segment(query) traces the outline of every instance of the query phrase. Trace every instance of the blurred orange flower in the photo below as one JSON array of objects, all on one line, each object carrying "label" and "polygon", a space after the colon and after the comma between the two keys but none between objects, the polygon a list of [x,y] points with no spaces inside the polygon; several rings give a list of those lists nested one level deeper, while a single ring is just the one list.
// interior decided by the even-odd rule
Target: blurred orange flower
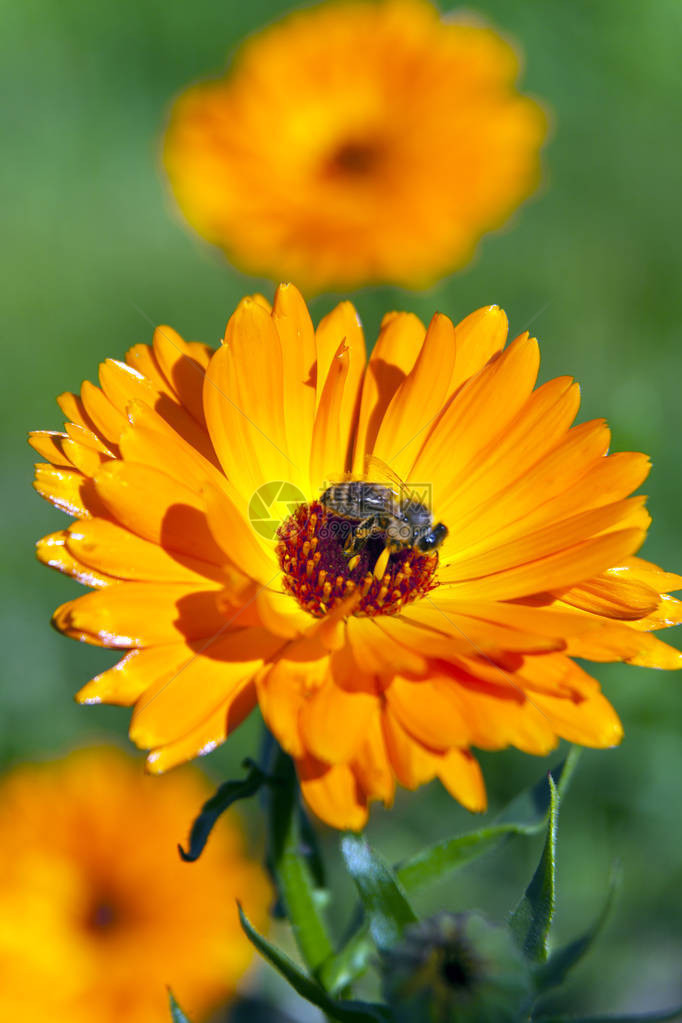
[{"label": "blurred orange flower", "polygon": [[[664,668],[682,667],[682,655],[650,633],[681,621],[682,604],[665,594],[682,580],[635,556],[650,524],[643,497],[627,497],[648,475],[649,461],[639,453],[608,454],[610,433],[602,419],[571,426],[579,409],[579,387],[563,376],[534,389],[539,363],[538,344],[525,333],[508,345],[506,315],[495,306],[480,309],[457,325],[436,313],[427,330],[411,313],[388,314],[368,363],[360,321],[351,303],[341,303],[314,329],[300,293],[291,285],[279,287],[272,310],[262,297],[244,299],[231,318],[219,350],[184,341],[169,326],[156,329],[152,346],[135,345],[123,363],[109,360],[100,366],[100,388],[84,382],[80,395],[62,394],[66,433],[34,433],[32,444],[49,462],[37,467],[37,492],[78,519],[68,528],[39,541],[39,559],[97,589],[57,609],[55,626],[78,640],[129,651],[117,666],[93,679],[79,694],[80,701],[134,704],[130,737],[152,751],[147,762],[155,773],[213,749],[259,704],[270,730],[296,761],[305,798],[319,816],[337,827],[362,828],[370,799],[392,800],[396,780],[411,789],[437,775],[456,798],[473,811],[485,807],[484,787],[470,746],[547,754],[561,737],[590,746],[607,747],[621,740],[621,724],[595,681],[572,658],[611,660]],[[367,456],[384,461],[434,511],[428,528],[442,523],[449,533],[441,544],[399,542],[389,556],[380,531],[351,553],[346,544],[359,538],[360,518],[329,503],[328,484],[373,478]]]},{"label": "blurred orange flower", "polygon": [[246,858],[235,818],[220,821],[200,861],[189,866],[181,862],[176,848],[207,795],[204,779],[189,770],[169,777],[160,785],[142,777],[132,758],[112,749],[75,752],[59,763],[19,767],[0,783],[0,1017],[4,1020],[67,1023],[168,1023],[169,1013],[166,985],[170,985],[188,1013],[197,1020],[230,996],[252,958],[252,948],[240,929],[235,902],[239,898],[263,923],[270,890],[261,869]]},{"label": "blurred orange flower", "polygon": [[380,2],[335,2],[297,13],[251,37],[223,79],[198,85],[180,96],[172,110],[164,148],[165,168],[180,208],[193,227],[248,272],[293,280],[309,292],[381,281],[419,288],[468,261],[481,234],[504,223],[519,203],[535,189],[539,179],[539,148],[546,133],[546,118],[537,103],[515,91],[520,62],[514,49],[490,28],[446,18],[427,0],[384,0]]}]

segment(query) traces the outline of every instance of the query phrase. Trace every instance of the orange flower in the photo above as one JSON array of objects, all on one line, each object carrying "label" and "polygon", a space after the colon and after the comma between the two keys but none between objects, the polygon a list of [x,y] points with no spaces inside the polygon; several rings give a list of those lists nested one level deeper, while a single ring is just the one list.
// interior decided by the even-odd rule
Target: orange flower
[{"label": "orange flower", "polygon": [[[563,376],[534,390],[539,361],[538,344],[525,333],[506,347],[507,318],[495,305],[475,312],[458,325],[436,313],[427,331],[413,314],[388,314],[368,364],[358,315],[347,301],[323,319],[316,331],[297,289],[280,286],[272,310],[262,297],[244,299],[228,322],[224,344],[216,351],[181,339],[169,326],[156,329],[152,347],[136,345],[122,362],[102,363],[99,388],[84,382],[80,396],[62,395],[67,433],[34,433],[32,443],[52,464],[38,466],[37,490],[78,521],[38,543],[40,559],[96,589],[56,611],[55,626],[75,639],[129,651],[119,663],[84,686],[78,700],[134,705],[130,737],[151,752],[148,765],[155,773],[215,748],[259,702],[268,727],[297,763],[304,796],[319,817],[338,827],[362,828],[370,799],[393,800],[395,779],[411,789],[437,775],[463,805],[481,811],[486,796],[471,746],[492,750],[510,745],[544,755],[562,738],[600,748],[620,742],[621,724],[596,683],[572,658],[614,660],[664,668],[682,667],[682,656],[650,633],[680,621],[681,604],[664,593],[682,585],[682,579],[634,556],[650,524],[643,497],[627,497],[647,476],[649,460],[639,453],[608,454],[609,432],[602,419],[571,426],[579,408],[579,386]],[[434,522],[446,525],[448,537],[434,552],[407,545],[386,557],[382,535],[359,541],[359,521],[334,513],[324,488],[347,477],[372,478],[367,456],[383,459],[423,502],[431,491]]]},{"label": "orange flower", "polygon": [[169,1017],[166,985],[170,985],[195,1020],[229,997],[251,960],[253,950],[241,932],[234,900],[241,899],[263,922],[270,888],[259,866],[245,859],[236,819],[221,821],[201,860],[189,867],[180,861],[176,848],[206,795],[206,781],[192,772],[181,772],[159,784],[140,777],[136,763],[119,751],[80,751],[57,763],[17,768],[0,785],[0,1017],[4,1020],[85,1023],[166,1023]]},{"label": "orange flower", "polygon": [[537,104],[514,89],[520,66],[516,53],[493,29],[445,18],[427,0],[385,0],[377,3],[333,2],[294,15],[252,37],[223,79],[195,86],[175,101],[165,141],[164,162],[177,203],[192,226],[242,268],[257,274],[300,281],[308,291],[353,287],[370,282],[393,282],[409,287],[421,287],[468,261],[481,234],[501,225],[539,182],[538,150],[546,133],[546,118]]}]

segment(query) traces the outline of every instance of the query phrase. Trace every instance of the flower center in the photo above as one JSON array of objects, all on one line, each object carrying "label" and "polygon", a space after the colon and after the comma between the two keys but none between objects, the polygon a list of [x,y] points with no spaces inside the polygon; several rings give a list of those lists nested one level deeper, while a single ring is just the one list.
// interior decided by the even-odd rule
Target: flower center
[{"label": "flower center", "polygon": [[355,178],[365,177],[373,172],[381,158],[381,150],[379,146],[372,143],[356,140],[348,140],[337,147],[328,158],[325,163],[325,174],[332,177]]},{"label": "flower center", "polygon": [[332,514],[318,500],[308,504],[301,504],[278,529],[276,550],[283,575],[283,587],[314,617],[323,617],[341,602],[359,592],[360,598],[352,613],[359,616],[393,615],[399,612],[403,606],[424,596],[438,585],[435,577],[438,561],[438,553],[424,554],[409,546],[391,554],[383,575],[378,579],[374,573],[375,565],[385,546],[382,534],[370,536],[351,559],[346,549],[346,543],[361,521]]},{"label": "flower center", "polygon": [[113,899],[105,895],[96,897],[89,908],[84,922],[87,930],[94,934],[104,934],[114,929],[120,921],[120,911]]}]

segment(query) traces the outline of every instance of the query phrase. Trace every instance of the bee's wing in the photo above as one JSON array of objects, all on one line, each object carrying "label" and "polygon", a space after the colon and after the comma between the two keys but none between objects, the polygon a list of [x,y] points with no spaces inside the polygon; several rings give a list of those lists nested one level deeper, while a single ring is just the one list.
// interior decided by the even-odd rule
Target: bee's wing
[{"label": "bee's wing", "polygon": [[409,493],[409,489],[402,479],[383,461],[375,455],[367,455],[365,462],[365,475],[369,483],[372,482],[380,483],[388,487],[397,494]]}]

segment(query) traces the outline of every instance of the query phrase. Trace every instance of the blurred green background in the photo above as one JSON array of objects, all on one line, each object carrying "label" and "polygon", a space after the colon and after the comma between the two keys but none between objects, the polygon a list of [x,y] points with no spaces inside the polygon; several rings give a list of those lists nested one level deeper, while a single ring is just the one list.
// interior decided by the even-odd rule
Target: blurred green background
[{"label": "blurred green background", "polygon": [[[5,147],[0,167],[4,212],[1,260],[3,355],[2,449],[5,485],[2,730],[2,763],[53,757],[78,744],[125,736],[129,712],[113,708],[77,708],[70,695],[113,657],[61,638],[48,625],[53,608],[79,589],[34,561],[33,542],[65,521],[30,488],[32,456],[23,439],[29,428],[62,428],[54,396],[96,376],[98,362],[151,337],[152,324],[168,321],[186,337],[216,343],[232,308],[244,292],[273,286],[240,276],[183,227],[159,173],[159,140],[170,98],[191,81],[218,72],[241,37],[293,6],[280,0],[164,2],[133,0],[95,6],[81,0],[1,3]],[[553,110],[553,136],[545,154],[546,184],[504,232],[485,238],[473,265],[424,294],[372,288],[355,296],[371,344],[383,310],[406,307],[428,319],[436,308],[456,318],[494,301],[506,307],[514,334],[531,325],[542,341],[543,378],[571,372],[583,385],[583,418],[606,415],[613,430],[613,450],[641,449],[653,456],[654,470],[645,487],[654,524],[643,555],[682,571],[679,522],[682,346],[682,239],[679,41],[682,36],[682,4],[677,0],[482,1],[466,5],[518,41],[527,59],[521,86]],[[650,1010],[682,1000],[680,765],[680,678],[621,665],[596,667],[596,673],[624,721],[627,737],[619,750],[585,753],[560,823],[558,939],[570,937],[597,911],[614,859],[622,863],[624,884],[613,916],[597,948],[556,1003],[564,1010]],[[500,920],[533,870],[538,843],[518,839],[423,900],[422,907],[483,908]],[[415,794],[403,794],[392,812],[375,811],[369,837],[390,858],[399,859],[429,840],[477,826],[436,784]],[[553,763],[509,751],[482,757],[493,811]],[[225,777],[259,742],[256,720],[204,763],[213,777]],[[316,320],[336,301],[326,295],[312,302]],[[336,857],[335,835],[325,832],[331,856]],[[256,833],[258,809],[248,809]]]}]

